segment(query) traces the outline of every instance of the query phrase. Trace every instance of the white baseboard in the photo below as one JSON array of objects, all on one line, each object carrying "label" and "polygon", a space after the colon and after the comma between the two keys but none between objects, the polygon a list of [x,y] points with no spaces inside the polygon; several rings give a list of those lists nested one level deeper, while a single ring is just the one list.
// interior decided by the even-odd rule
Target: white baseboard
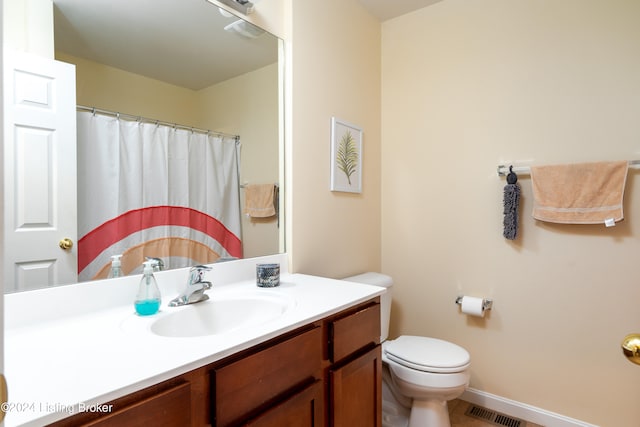
[{"label": "white baseboard", "polygon": [[480,406],[537,424],[547,427],[598,427],[598,426],[557,414],[526,404],[508,399],[479,390],[471,388],[468,388],[463,394],[460,399]]}]

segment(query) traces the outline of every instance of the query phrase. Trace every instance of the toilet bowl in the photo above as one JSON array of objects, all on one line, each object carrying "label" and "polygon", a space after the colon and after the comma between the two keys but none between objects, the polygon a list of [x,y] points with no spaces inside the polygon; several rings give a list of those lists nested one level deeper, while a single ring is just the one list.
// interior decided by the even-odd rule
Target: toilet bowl
[{"label": "toilet bowl", "polygon": [[383,378],[383,427],[450,427],[447,401],[459,397],[469,384],[470,354],[463,348],[450,342],[434,338],[404,335],[392,340],[387,341],[391,301],[391,292],[392,282],[391,277],[377,273],[366,273],[344,279],[350,281],[386,287],[386,291],[381,297],[381,315]]},{"label": "toilet bowl", "polygon": [[470,359],[468,352],[461,347],[449,342],[432,338],[413,336],[400,336],[396,340],[383,342],[382,355],[383,363],[388,366],[392,383],[388,387],[395,387],[399,394],[412,399],[410,415],[408,427],[450,427],[447,402],[460,396],[468,385],[470,375],[468,370]]}]

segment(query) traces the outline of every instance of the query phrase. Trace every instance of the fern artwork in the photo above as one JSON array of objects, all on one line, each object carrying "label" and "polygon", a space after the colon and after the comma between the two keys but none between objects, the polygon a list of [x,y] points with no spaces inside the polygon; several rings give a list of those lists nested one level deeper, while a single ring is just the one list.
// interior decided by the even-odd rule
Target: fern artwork
[{"label": "fern artwork", "polygon": [[352,185],[351,176],[356,172],[358,164],[359,154],[353,137],[352,136],[350,131],[347,131],[342,137],[339,144],[336,160],[338,168],[346,175],[349,185]]},{"label": "fern artwork", "polygon": [[331,191],[337,191],[361,193],[361,189],[362,145],[362,130],[355,126],[334,118],[332,120],[332,150]]}]

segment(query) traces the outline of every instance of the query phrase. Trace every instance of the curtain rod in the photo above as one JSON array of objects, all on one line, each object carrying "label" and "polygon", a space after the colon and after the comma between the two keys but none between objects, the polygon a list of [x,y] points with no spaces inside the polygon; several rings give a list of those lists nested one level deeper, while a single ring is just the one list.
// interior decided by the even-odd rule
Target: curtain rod
[{"label": "curtain rod", "polygon": [[142,122],[171,127],[209,135],[215,135],[234,138],[238,143],[241,136],[217,131],[213,131],[205,129],[201,129],[189,126],[152,119],[139,116],[102,109],[94,107],[90,107],[79,105],[76,106],[77,110],[91,112],[94,114],[99,114],[113,116],[119,119]]},{"label": "curtain rod", "polygon": [[[501,177],[505,176],[509,173],[510,167],[514,173],[526,175],[530,174],[531,170],[530,166],[524,166],[502,165],[497,165],[497,175]],[[640,160],[629,160],[628,163],[630,168],[635,169],[640,169]]]}]

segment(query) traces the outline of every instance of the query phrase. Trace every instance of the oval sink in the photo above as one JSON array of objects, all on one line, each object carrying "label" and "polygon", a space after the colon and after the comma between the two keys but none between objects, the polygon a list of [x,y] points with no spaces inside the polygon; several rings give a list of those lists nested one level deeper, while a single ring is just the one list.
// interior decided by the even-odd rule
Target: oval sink
[{"label": "oval sink", "polygon": [[217,297],[210,294],[210,300],[182,307],[176,312],[165,315],[153,322],[150,328],[154,334],[166,337],[194,337],[221,334],[240,328],[258,325],[277,318],[287,311],[291,304],[287,299],[274,295],[261,295],[257,294]]}]

